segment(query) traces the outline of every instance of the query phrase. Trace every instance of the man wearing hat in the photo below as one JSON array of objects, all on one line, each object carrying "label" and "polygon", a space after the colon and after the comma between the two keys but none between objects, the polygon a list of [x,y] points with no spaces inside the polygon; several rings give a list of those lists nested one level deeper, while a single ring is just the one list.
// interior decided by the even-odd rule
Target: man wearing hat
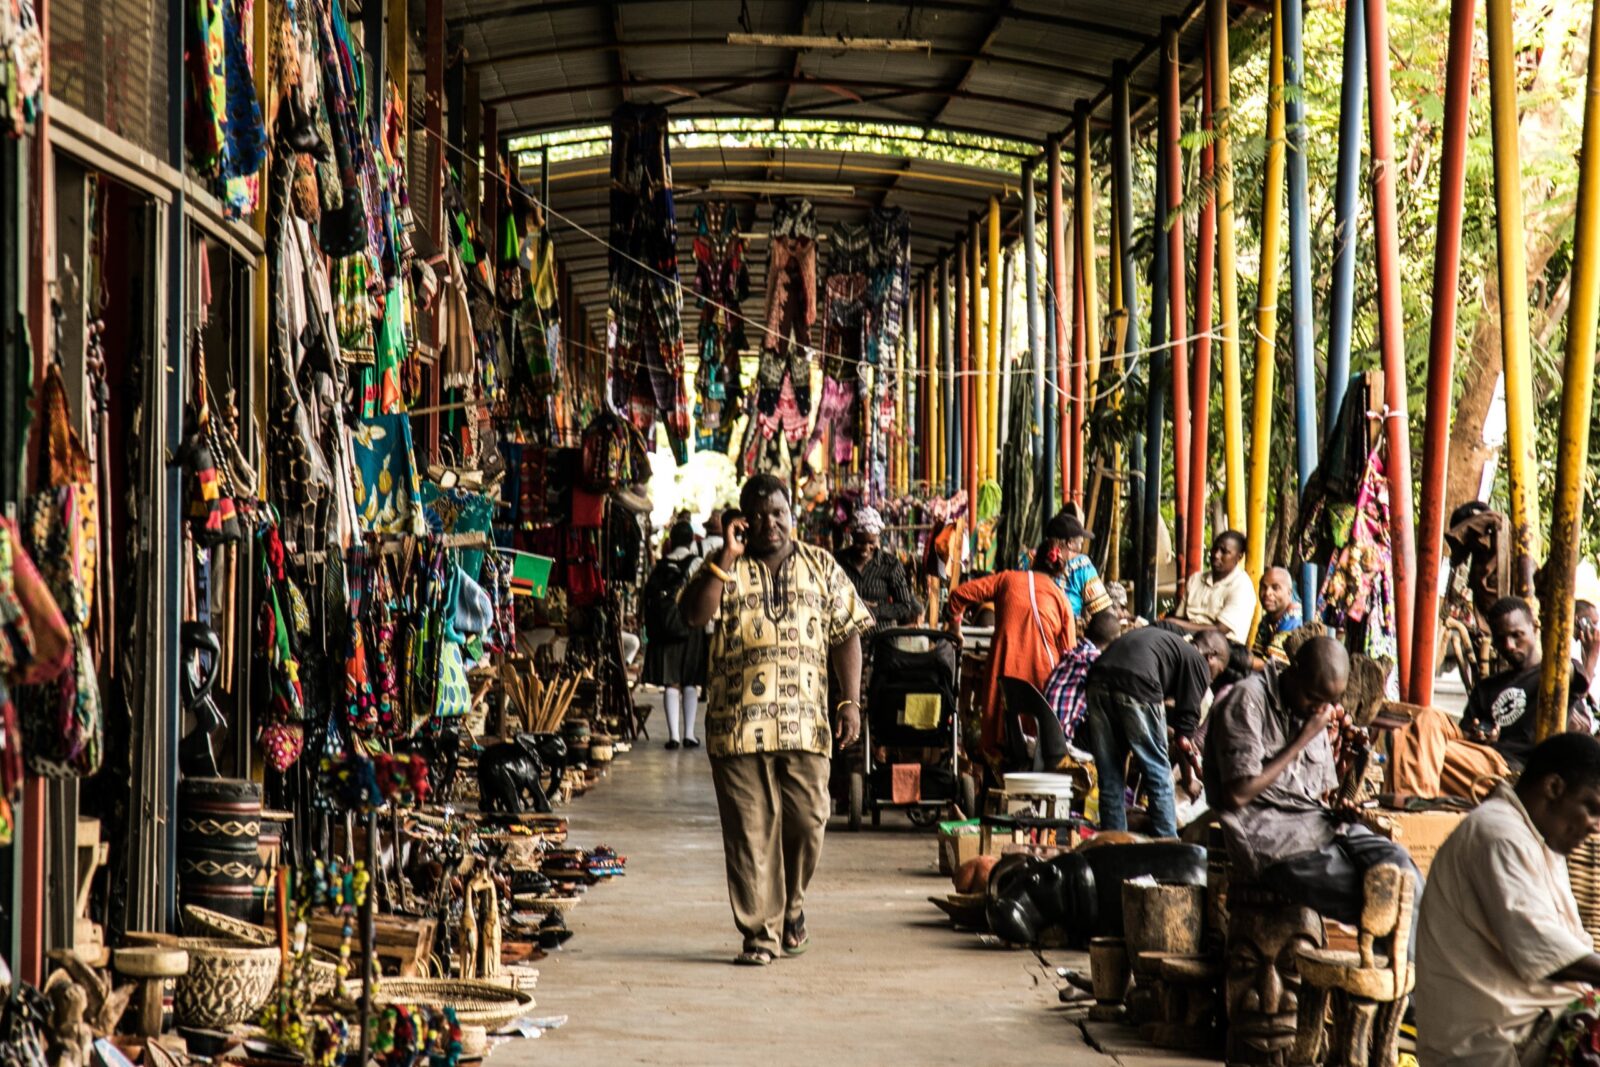
[{"label": "man wearing hat", "polygon": [[1087,544],[1092,535],[1070,509],[1064,509],[1050,520],[1045,529],[1046,536],[1062,543],[1067,559],[1065,568],[1056,581],[1065,595],[1076,619],[1082,624],[1095,614],[1112,607],[1110,595],[1093,562],[1086,553]]},{"label": "man wearing hat", "polygon": [[914,593],[902,562],[892,553],[882,549],[880,541],[885,524],[877,509],[864,505],[856,510],[849,527],[852,541],[835,556],[853,584],[859,596],[871,612],[877,625],[913,623],[922,613],[922,605]]}]

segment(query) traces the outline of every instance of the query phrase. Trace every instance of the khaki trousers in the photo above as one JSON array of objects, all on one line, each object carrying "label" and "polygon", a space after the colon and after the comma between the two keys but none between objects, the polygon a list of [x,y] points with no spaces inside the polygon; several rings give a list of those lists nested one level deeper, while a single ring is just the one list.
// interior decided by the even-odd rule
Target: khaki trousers
[{"label": "khaki trousers", "polygon": [[1485,795],[1492,782],[1506,776],[1509,770],[1504,758],[1492,747],[1467,740],[1454,720],[1436,708],[1425,708],[1418,712],[1411,723],[1391,735],[1390,789],[1397,793],[1429,798],[1449,796],[1473,799]]},{"label": "khaki trousers", "polygon": [[827,789],[830,760],[822,755],[800,752],[771,752],[711,759],[713,779],[721,820],[730,900],[745,952],[760,949],[779,954],[784,924],[799,919],[803,909],[805,890],[818,865],[831,804]]}]

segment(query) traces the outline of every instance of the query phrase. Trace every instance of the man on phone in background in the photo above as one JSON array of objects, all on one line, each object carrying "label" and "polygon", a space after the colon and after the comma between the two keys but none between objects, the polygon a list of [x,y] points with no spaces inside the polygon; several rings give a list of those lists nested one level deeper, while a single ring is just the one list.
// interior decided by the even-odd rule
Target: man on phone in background
[{"label": "man on phone in background", "polygon": [[[1460,728],[1466,739],[1494,747],[1511,770],[1520,770],[1534,744],[1542,649],[1538,626],[1528,602],[1516,597],[1502,597],[1487,610],[1488,622],[1502,670],[1481,680],[1470,693]],[[1581,664],[1574,662],[1574,675],[1570,689],[1567,722],[1569,731],[1593,732],[1586,701],[1590,681]]]},{"label": "man on phone in background", "polygon": [[[713,622],[707,690],[706,737],[722,826],[731,905],[744,942],[736,963],[755,966],[770,964],[778,955],[800,956],[811,944],[803,908],[805,891],[819,861],[831,804],[827,790],[832,745],[847,748],[860,735],[861,636],[874,622],[847,575],[826,551],[793,540],[789,495],[783,481],[761,473],[746,481],[739,500],[742,517],[727,524],[724,546],[683,589],[681,611],[690,626]],[[831,665],[842,699],[828,708],[828,672]]]}]

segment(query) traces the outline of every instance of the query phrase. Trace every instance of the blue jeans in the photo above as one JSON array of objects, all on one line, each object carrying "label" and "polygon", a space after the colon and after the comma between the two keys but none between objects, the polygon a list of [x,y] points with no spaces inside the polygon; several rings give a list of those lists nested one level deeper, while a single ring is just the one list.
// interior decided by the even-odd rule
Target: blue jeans
[{"label": "blue jeans", "polygon": [[1424,884],[1423,877],[1404,847],[1360,825],[1347,826],[1329,845],[1321,849],[1294,855],[1261,870],[1260,883],[1292,900],[1326,916],[1350,925],[1358,925],[1364,903],[1364,877],[1370,868],[1383,864],[1394,864],[1410,874],[1415,884],[1414,904],[1411,917],[1410,958],[1415,959],[1416,933]]},{"label": "blue jeans", "polygon": [[1098,685],[1090,685],[1086,694],[1089,739],[1098,774],[1100,827],[1107,830],[1126,830],[1124,763],[1130,753],[1142,774],[1156,837],[1173,837],[1177,834],[1174,795],[1168,752],[1164,706],[1157,704],[1146,704]]}]

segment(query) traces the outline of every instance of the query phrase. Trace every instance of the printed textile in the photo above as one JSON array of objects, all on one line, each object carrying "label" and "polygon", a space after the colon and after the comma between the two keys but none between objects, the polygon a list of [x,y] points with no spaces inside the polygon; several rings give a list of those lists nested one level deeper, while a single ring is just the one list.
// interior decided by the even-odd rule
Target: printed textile
[{"label": "printed textile", "polygon": [[699,368],[696,374],[696,449],[726,452],[735,419],[740,415],[741,388],[738,360],[747,340],[741,319],[728,313],[728,308],[736,312],[749,293],[749,278],[743,237],[739,233],[738,215],[732,205],[713,205],[709,213],[705,204],[696,207],[694,250],[697,264],[696,289],[700,304],[699,341]]},{"label": "printed textile", "polygon": [[[1352,507],[1334,523],[1335,546],[1318,598],[1317,616],[1331,629],[1359,629],[1363,653],[1373,659],[1397,660],[1393,566],[1390,538],[1390,513],[1384,444],[1372,450]],[[1330,505],[1335,514],[1340,508]]]},{"label": "printed textile", "polygon": [[610,305],[614,320],[614,400],[627,408],[632,421],[649,438],[658,414],[665,420],[676,458],[682,463],[687,457],[689,418],[683,379],[682,309],[676,250],[677,231],[667,133],[667,111],[662,106],[627,103],[612,114],[610,233]]},{"label": "printed textile", "polygon": [[420,504],[421,491],[414,459],[409,415],[399,414],[373,416],[362,420],[354,432],[355,500],[363,530],[376,533],[421,533],[424,525]]}]

